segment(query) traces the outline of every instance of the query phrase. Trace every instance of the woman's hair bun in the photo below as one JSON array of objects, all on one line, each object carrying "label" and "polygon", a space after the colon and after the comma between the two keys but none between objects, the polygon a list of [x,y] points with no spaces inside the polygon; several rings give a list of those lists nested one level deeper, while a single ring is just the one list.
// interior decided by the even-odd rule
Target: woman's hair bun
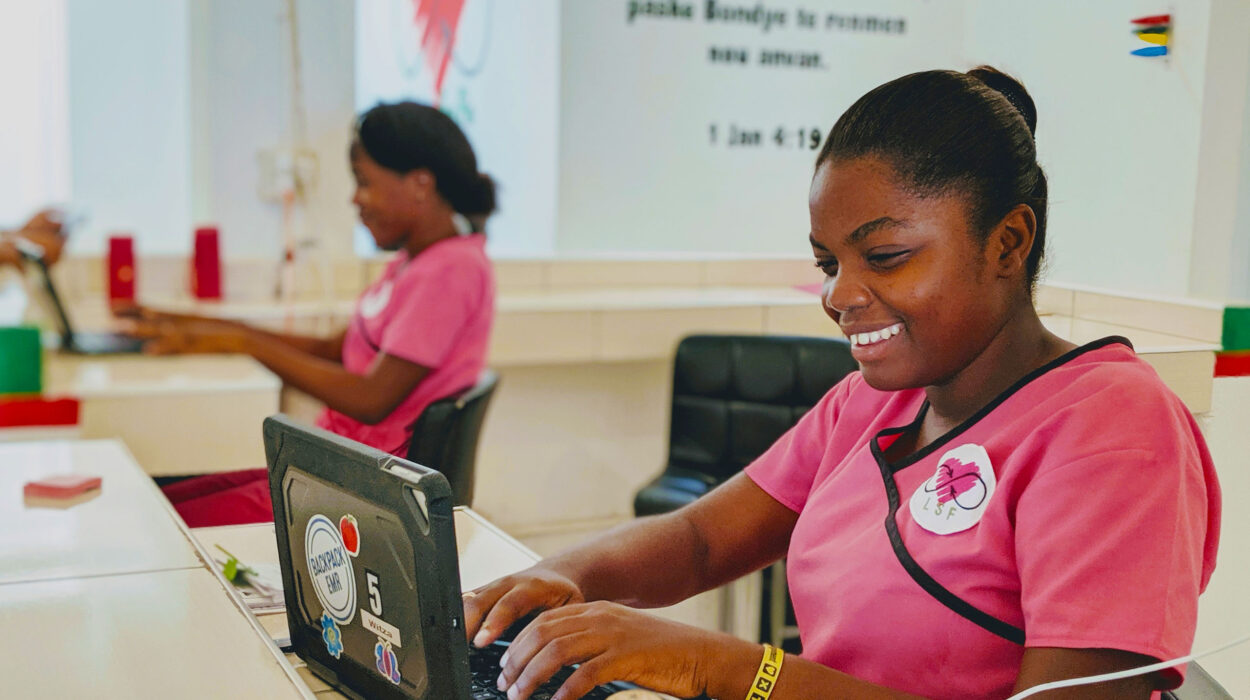
[{"label": "woman's hair bun", "polygon": [[978,79],[987,86],[1005,97],[1008,101],[1024,118],[1031,134],[1036,134],[1037,114],[1035,105],[1030,95],[1021,83],[1014,78],[988,65],[983,65],[968,71],[968,75]]},{"label": "woman's hair bun", "polygon": [[471,214],[489,214],[497,210],[497,200],[496,183],[488,174],[478,172],[476,176],[472,190],[472,196],[473,204]]}]

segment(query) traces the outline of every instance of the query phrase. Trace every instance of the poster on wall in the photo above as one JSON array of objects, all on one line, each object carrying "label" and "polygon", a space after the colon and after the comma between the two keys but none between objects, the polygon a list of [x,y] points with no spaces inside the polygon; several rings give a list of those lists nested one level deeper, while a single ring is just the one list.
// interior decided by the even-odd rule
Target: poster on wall
[{"label": "poster on wall", "polygon": [[[465,131],[477,154],[480,169],[497,180],[499,211],[487,225],[490,250],[495,254],[543,254],[551,251],[554,234],[558,108],[558,0],[527,0],[523,3],[506,0],[371,0],[356,3],[356,106],[361,112],[380,102],[413,100],[441,107]],[[355,244],[358,254],[372,252],[373,244],[366,232],[358,227]]]},{"label": "poster on wall", "polygon": [[848,1],[844,0],[595,0],[562,3],[561,38],[560,144],[557,247],[563,251],[594,254],[615,251],[786,254],[808,253],[807,193],[814,161],[825,134],[844,109],[869,88],[905,73],[930,68],[961,68],[962,4],[919,0]]}]

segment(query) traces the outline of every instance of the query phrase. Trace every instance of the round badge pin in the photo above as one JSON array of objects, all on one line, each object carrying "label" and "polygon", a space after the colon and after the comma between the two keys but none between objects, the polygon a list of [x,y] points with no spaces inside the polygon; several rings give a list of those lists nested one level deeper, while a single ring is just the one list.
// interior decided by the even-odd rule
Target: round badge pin
[{"label": "round badge pin", "polygon": [[308,521],[305,534],[305,552],[308,570],[317,597],[327,614],[339,624],[349,624],[354,617],[357,601],[357,592],[352,563],[337,525],[324,515],[316,514]]},{"label": "round badge pin", "polygon": [[964,531],[976,525],[984,514],[996,488],[996,477],[986,450],[980,445],[968,443],[945,452],[938,461],[933,475],[916,489],[909,502],[912,518],[923,528],[936,534],[944,535]]}]

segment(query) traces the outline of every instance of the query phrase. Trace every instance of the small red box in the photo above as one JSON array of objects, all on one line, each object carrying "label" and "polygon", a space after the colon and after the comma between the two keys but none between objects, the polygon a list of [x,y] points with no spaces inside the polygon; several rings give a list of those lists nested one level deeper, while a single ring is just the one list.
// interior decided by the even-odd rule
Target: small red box
[{"label": "small red box", "polygon": [[123,301],[130,302],[135,299],[135,266],[133,237],[129,235],[112,235],[108,240],[108,264],[109,298],[111,302]]},{"label": "small red box", "polygon": [[24,487],[24,497],[31,498],[68,499],[101,487],[102,478],[82,475],[60,475],[26,483]]},{"label": "small red box", "polygon": [[191,275],[191,292],[194,297],[200,299],[222,299],[221,282],[221,266],[218,228],[210,226],[195,229]]}]

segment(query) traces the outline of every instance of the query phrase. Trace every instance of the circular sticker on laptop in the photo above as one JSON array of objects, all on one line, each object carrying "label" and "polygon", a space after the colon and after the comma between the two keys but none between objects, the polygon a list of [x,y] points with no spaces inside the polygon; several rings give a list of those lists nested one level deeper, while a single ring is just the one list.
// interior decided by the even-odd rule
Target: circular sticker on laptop
[{"label": "circular sticker on laptop", "polygon": [[326,613],[338,623],[347,624],[351,622],[355,613],[357,598],[356,585],[352,564],[337,524],[325,516],[318,514],[311,517],[306,527],[305,538],[305,550],[309,574],[316,594]]}]

